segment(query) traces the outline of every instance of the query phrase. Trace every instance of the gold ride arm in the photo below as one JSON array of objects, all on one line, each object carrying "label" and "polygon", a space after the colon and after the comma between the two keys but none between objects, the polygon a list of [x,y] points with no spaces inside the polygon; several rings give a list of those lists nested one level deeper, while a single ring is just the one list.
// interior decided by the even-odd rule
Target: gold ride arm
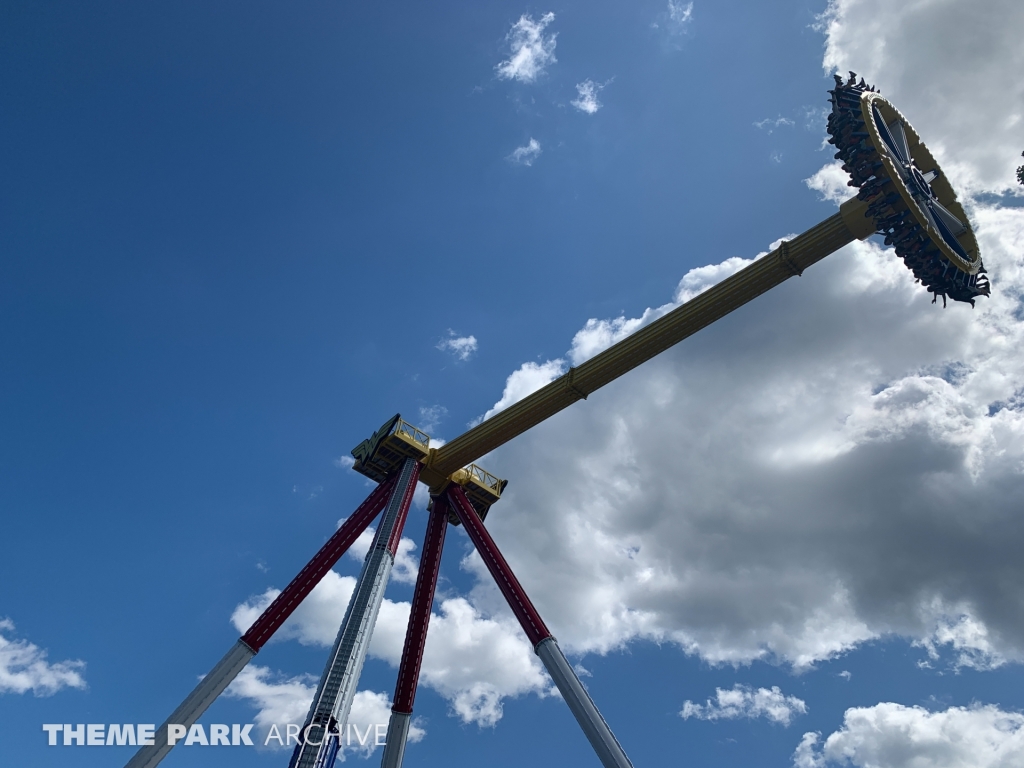
[{"label": "gold ride arm", "polygon": [[839,212],[704,292],[600,353],[527,397],[469,430],[440,448],[430,450],[420,479],[432,487],[443,486],[451,474],[643,363],[812,265],[856,239],[865,239],[876,231],[872,218],[866,216],[867,205],[855,197],[842,205]]}]

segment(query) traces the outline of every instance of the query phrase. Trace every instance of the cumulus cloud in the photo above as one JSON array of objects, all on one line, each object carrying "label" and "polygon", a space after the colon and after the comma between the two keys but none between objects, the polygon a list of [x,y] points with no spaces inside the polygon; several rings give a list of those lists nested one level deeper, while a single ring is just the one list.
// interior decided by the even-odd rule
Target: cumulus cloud
[{"label": "cumulus cloud", "polygon": [[[421,673],[421,684],[433,689],[446,698],[455,714],[465,722],[492,727],[502,718],[504,699],[529,694],[544,696],[552,694],[551,683],[518,624],[505,608],[491,604],[486,612],[465,597],[447,597],[437,600],[430,624]],[[293,639],[305,645],[330,647],[333,643],[357,579],[330,571],[274,637],[276,642]],[[410,607],[409,603],[384,599],[368,650],[369,654],[397,668],[400,661]],[[269,590],[237,606],[232,616],[233,625],[242,633],[279,592],[276,588]]]},{"label": "cumulus cloud", "polygon": [[[512,480],[491,527],[516,571],[566,644],[576,650],[604,651],[639,637],[671,641],[713,662],[776,659],[802,668],[886,633],[897,633],[980,664],[1023,656],[1024,628],[1014,585],[1024,579],[1017,552],[1024,541],[1024,525],[1016,511],[1024,475],[1024,363],[1016,353],[1024,341],[1018,296],[1024,295],[1024,210],[977,208],[976,223],[998,293],[976,308],[934,306],[899,260],[874,243],[856,243],[685,343],[491,454],[489,467]],[[671,302],[636,317],[588,321],[565,356],[575,365],[750,262],[734,258],[684,275]],[[511,375],[490,416],[566,370],[560,357],[542,365],[527,363]]]},{"label": "cumulus cloud", "polygon": [[[398,583],[415,584],[418,572],[418,558],[413,555],[418,546],[410,539],[403,536],[400,540],[395,557],[391,578]],[[371,525],[361,533],[348,550],[348,556],[361,562],[365,559],[373,540],[375,528]],[[345,520],[341,519],[338,526]]]},{"label": "cumulus cloud", "polygon": [[572,106],[579,110],[588,114],[594,114],[603,106],[598,98],[598,93],[606,87],[606,84],[597,83],[592,80],[588,79],[583,82],[576,85],[578,95],[576,99],[571,102]]},{"label": "cumulus cloud", "polygon": [[4,634],[14,632],[15,624],[8,619],[0,619],[0,694],[7,693],[23,694],[30,691],[37,696],[50,696],[64,688],[84,689],[86,685],[82,672],[86,664],[79,660],[68,660],[52,663],[47,660],[47,651],[26,640],[12,639]]},{"label": "cumulus cloud", "polygon": [[541,364],[530,362],[525,363],[518,369],[508,376],[502,396],[475,424],[501,411],[552,381],[565,371],[565,361],[561,359],[547,361]]},{"label": "cumulus cloud", "polygon": [[[258,744],[274,749],[292,749],[274,738],[267,739],[273,726],[283,739],[287,736],[286,726],[290,724],[301,725],[307,716],[317,685],[317,678],[310,674],[289,677],[253,663],[245,668],[224,692],[229,697],[247,701],[258,710],[254,720],[259,738]],[[386,693],[363,690],[354,695],[348,722],[362,734],[378,725],[386,726],[389,721],[391,701]],[[375,738],[371,737],[363,745],[359,745],[359,736],[352,735],[342,746],[342,752],[367,757],[376,749]],[[409,742],[419,741],[427,734],[419,720],[412,720],[408,737]]]},{"label": "cumulus cloud", "polygon": [[695,718],[704,720],[735,719],[741,718],[752,719],[763,717],[773,722],[788,726],[794,717],[807,712],[806,703],[797,697],[784,695],[778,686],[754,689],[738,684],[728,691],[717,687],[715,700],[708,699],[703,705],[687,700],[679,714],[684,719]]},{"label": "cumulus cloud", "polygon": [[[1018,502],[1024,492],[1024,237],[1024,210],[967,200],[995,292],[976,307],[935,305],[893,253],[876,242],[855,243],[632,373],[490,454],[487,467],[512,481],[489,528],[558,637],[569,650],[604,652],[638,638],[672,642],[710,662],[742,663],[763,659],[805,668],[876,637],[899,635],[919,644],[926,664],[989,669],[1024,658],[1024,618],[1017,585],[1024,582],[1024,525]],[[893,97],[933,147],[973,146],[955,159],[961,179],[973,189],[1000,190],[994,155],[974,124],[1001,125],[1022,84],[1009,82],[1022,53],[1006,29],[1024,10],[988,2],[966,15],[958,6],[928,2],[905,7],[866,0],[833,3],[826,25],[828,68],[845,56]],[[751,262],[737,258],[693,270],[681,279],[670,302],[630,316],[588,320],[562,356],[523,364],[509,376],[488,417]],[[837,202],[853,193],[830,167],[808,185]],[[988,50],[956,45],[954,15]],[[994,97],[987,78],[993,66],[1006,92]],[[911,33],[933,11],[935,34]],[[950,107],[939,114],[926,102],[933,96]],[[482,574],[476,604],[490,588]],[[1001,166],[1011,172],[1019,146]],[[952,106],[953,93],[961,94],[968,107]],[[873,48],[857,41],[891,41]]]},{"label": "cumulus cloud", "polygon": [[[283,734],[285,723],[302,724],[308,712],[317,684],[317,678],[311,674],[289,677],[274,672],[268,668],[255,664],[251,664],[242,670],[225,691],[225,695],[232,698],[249,700],[258,710],[254,720],[257,730],[265,737],[271,726],[276,724]],[[276,743],[271,741],[271,747]]]},{"label": "cumulus cloud", "polygon": [[[855,243],[489,455],[487,468],[512,480],[488,528],[565,649],[573,653],[605,652],[639,638],[671,643],[712,663],[745,663],[761,659],[803,669],[878,637],[898,635],[918,643],[926,663],[985,669],[1024,659],[1024,617],[1018,585],[1024,581],[1024,525],[1019,502],[1024,494],[1024,209],[967,201],[995,290],[976,307],[935,305],[892,252],[875,242]],[[827,67],[841,60],[876,80],[915,124],[971,190],[999,191],[1004,114],[1018,85],[1006,81],[1023,54],[1003,33],[1024,10],[985,1],[969,14],[929,0],[907,7],[843,0],[829,6]],[[439,599],[428,640],[423,683],[442,693],[462,720],[493,725],[507,697],[550,694],[550,684],[476,556],[462,561],[477,583],[468,595]],[[510,374],[487,418],[752,261],[736,257],[687,272],[666,304],[640,312],[583,323],[564,354],[524,364]],[[330,646],[355,580],[331,573],[279,633],[305,643]],[[900,707],[900,721],[878,705],[871,723],[904,723],[911,734],[926,733],[925,726],[1010,722],[1004,731],[1018,739],[1019,727],[987,708],[932,714]],[[400,656],[409,604],[385,600],[370,652],[393,665]],[[835,741],[865,756],[859,765],[879,764],[853,736],[867,731],[850,718]],[[793,759],[812,767],[833,754],[810,734]],[[243,630],[276,592],[272,590],[236,609],[236,626]],[[947,40],[954,12],[988,51]],[[835,173],[827,170],[812,188],[838,201]],[[955,91],[965,105],[943,111],[927,102],[948,103]],[[976,130],[978,123],[996,126],[992,143]],[[924,21],[937,26],[934,35],[915,34]],[[991,82],[1007,85],[995,95],[986,77],[998,66]]]},{"label": "cumulus cloud", "polygon": [[519,81],[525,83],[532,83],[544,73],[547,66],[557,62],[555,52],[557,33],[544,34],[545,29],[555,18],[554,13],[548,12],[535,21],[529,14],[524,14],[512,26],[506,37],[510,50],[510,57],[495,66],[499,78]]},{"label": "cumulus cloud", "polygon": [[455,357],[461,361],[467,361],[477,350],[478,346],[478,342],[475,336],[471,335],[465,336],[460,336],[454,331],[449,329],[446,336],[436,345],[437,350],[451,352]]},{"label": "cumulus cloud", "polygon": [[[581,330],[574,335],[570,349],[567,354],[572,365],[579,365],[610,346],[664,315],[679,305],[688,301],[777,248],[784,239],[791,239],[796,235],[788,235],[771,243],[768,248],[750,259],[732,257],[722,262],[691,269],[679,282],[674,292],[672,300],[655,308],[648,308],[637,318],[589,319]],[[530,393],[525,391],[504,407]],[[548,361],[548,365],[555,363],[564,366],[563,360]],[[507,397],[509,390],[507,382],[503,402]]]},{"label": "cumulus cloud", "polygon": [[856,189],[848,186],[849,176],[842,168],[841,162],[833,162],[824,166],[809,178],[805,180],[805,184],[820,195],[821,199],[838,204],[845,202],[856,194]]},{"label": "cumulus cloud", "polygon": [[882,90],[915,126],[955,185],[965,191],[1019,192],[1013,173],[1020,150],[1024,111],[1024,48],[1020,44],[1018,31],[1024,27],[1024,4],[1010,0],[980,0],[967,6],[942,0],[925,0],[913,3],[890,3],[885,0],[831,0],[820,22],[826,35],[825,68],[828,72],[854,70]]},{"label": "cumulus cloud", "polygon": [[950,610],[938,601],[929,608],[924,608],[923,613],[931,613],[934,617],[934,629],[915,643],[927,650],[929,662],[919,662],[923,666],[931,666],[939,662],[946,647],[953,652],[953,657],[948,661],[952,669],[958,670],[964,667],[982,671],[995,669],[1005,664],[1007,660],[994,646],[987,627],[969,614],[965,608],[961,612]]},{"label": "cumulus cloud", "polygon": [[531,166],[541,153],[541,145],[537,140],[530,138],[528,144],[515,149],[506,159],[513,163],[527,166]]},{"label": "cumulus cloud", "polygon": [[930,712],[921,707],[908,707],[893,703],[881,703],[871,707],[846,710],[843,728],[829,735],[822,744],[819,733],[806,733],[793,754],[794,768],[828,768],[832,766],[852,766],[856,768],[948,768],[995,768],[1024,764],[1024,714],[1003,711],[994,706],[955,707],[939,712]]}]

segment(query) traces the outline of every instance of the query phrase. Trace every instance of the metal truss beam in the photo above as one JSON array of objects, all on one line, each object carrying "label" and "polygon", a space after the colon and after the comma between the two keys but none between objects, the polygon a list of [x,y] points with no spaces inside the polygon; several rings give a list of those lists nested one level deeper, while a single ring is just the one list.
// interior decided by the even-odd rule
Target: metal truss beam
[{"label": "metal truss beam", "polygon": [[311,768],[325,761],[317,759],[338,739],[331,732],[333,726],[343,734],[376,620],[418,479],[420,466],[416,459],[406,459],[398,471],[394,489],[376,532],[321,679],[303,728],[304,740],[297,745],[289,764],[290,768]]}]

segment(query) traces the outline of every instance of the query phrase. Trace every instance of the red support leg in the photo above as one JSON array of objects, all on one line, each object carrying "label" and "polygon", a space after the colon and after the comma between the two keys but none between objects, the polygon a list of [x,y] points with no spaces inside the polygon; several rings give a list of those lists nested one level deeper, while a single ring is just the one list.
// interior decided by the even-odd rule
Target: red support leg
[{"label": "red support leg", "polygon": [[418,681],[448,522],[449,503],[446,495],[434,498],[423,545],[398,678],[382,762],[382,768],[401,768],[411,719]]},{"label": "red support leg", "polygon": [[153,744],[141,747],[127,764],[126,768],[155,768],[172,748],[168,743],[167,725],[172,723],[191,727],[249,662],[347,550],[390,499],[395,483],[394,479],[390,478],[378,486],[344,523],[229,651],[201,681],[155,733]]},{"label": "red support leg", "polygon": [[447,494],[455,511],[489,571],[495,580],[559,690],[563,696],[605,768],[633,768],[627,756],[574,671],[513,573],[460,486],[452,484],[448,489]]},{"label": "red support leg", "polygon": [[526,633],[532,645],[536,646],[545,639],[552,636],[519,582],[499,550],[460,486],[452,484],[447,491],[451,504],[484,562]]},{"label": "red support leg", "polygon": [[338,529],[319,551],[268,607],[240,639],[257,653],[262,647],[362,533],[389,501],[396,478],[388,478],[375,489],[370,495]]}]

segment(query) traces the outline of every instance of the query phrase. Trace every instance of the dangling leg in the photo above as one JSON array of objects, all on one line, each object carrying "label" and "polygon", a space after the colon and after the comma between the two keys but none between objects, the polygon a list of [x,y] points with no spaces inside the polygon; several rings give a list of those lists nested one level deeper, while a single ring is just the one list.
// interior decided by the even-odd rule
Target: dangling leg
[{"label": "dangling leg", "polygon": [[351,705],[369,643],[419,475],[420,465],[413,459],[406,459],[400,469],[393,493],[378,527],[314,698],[302,732],[308,739],[297,746],[289,764],[291,768],[313,768],[321,751],[326,749],[330,741],[327,727],[332,717],[336,720],[340,732],[344,734]]},{"label": "dangling leg", "polygon": [[461,487],[452,484],[447,491],[451,504],[484,562],[523,628],[529,639],[570,708],[605,768],[633,768],[631,763],[552,636],[476,513]]},{"label": "dangling leg", "polygon": [[448,521],[449,502],[446,496],[434,497],[423,545],[407,630],[382,762],[382,768],[401,768],[411,719],[424,647],[427,633]]}]

